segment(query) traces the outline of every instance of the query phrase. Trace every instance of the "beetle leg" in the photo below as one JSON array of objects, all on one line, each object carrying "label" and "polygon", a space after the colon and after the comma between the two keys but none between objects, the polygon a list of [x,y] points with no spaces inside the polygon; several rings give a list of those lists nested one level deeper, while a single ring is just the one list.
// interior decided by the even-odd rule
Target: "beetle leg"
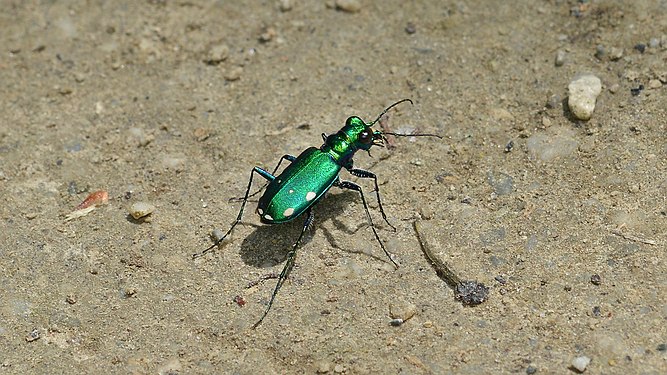
[{"label": "beetle leg", "polygon": [[366,212],[369,223],[377,241],[386,255],[394,265],[397,269],[399,266],[386,249],[384,245],[380,239],[378,234],[373,223],[371,215],[361,187],[357,184],[353,182],[338,179],[334,184],[336,186],[343,189],[348,189],[358,191],[360,194],[364,208]]},{"label": "beetle leg", "polygon": [[306,217],[299,237],[292,247],[292,250],[287,255],[287,261],[280,275],[271,297],[268,305],[262,316],[252,327],[253,330],[259,326],[267,315],[277,295],[277,294],[293,267],[295,262],[297,249],[305,233],[312,223],[314,216],[311,209],[306,210]]},{"label": "beetle leg", "polygon": [[362,178],[373,178],[375,186],[375,191],[377,195],[377,198],[380,212],[385,222],[392,228],[395,233],[397,229],[389,222],[385,213],[381,202],[379,188],[378,184],[377,177],[374,173],[366,170],[355,168],[348,168],[349,173],[355,176]]},{"label": "beetle leg", "polygon": [[256,173],[268,180],[272,180],[273,177],[274,176],[267,171],[259,167],[254,167],[251,173],[247,188],[244,196],[242,205],[235,221],[227,232],[219,239],[212,245],[203,251],[202,252],[193,254],[193,259],[200,257],[204,255],[210,251],[223,241],[232,231],[235,227],[241,221],[245,206],[249,197],[249,193],[251,188],[254,174]]},{"label": "beetle leg", "polygon": [[[279,162],[271,174],[274,177],[281,164],[283,160],[287,160],[290,162],[296,161],[296,157],[288,154],[282,156]],[[263,186],[253,193],[247,196],[247,198],[251,198],[255,196],[259,193],[264,190],[270,181],[266,183]],[[243,199],[245,198],[236,197],[238,198],[232,198],[228,201],[238,201]]]}]

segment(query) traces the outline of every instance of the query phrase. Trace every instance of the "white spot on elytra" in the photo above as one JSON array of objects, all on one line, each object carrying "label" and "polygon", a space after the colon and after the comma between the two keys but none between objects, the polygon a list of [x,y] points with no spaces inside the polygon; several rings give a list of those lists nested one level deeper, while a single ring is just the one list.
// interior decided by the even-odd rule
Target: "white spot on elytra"
[{"label": "white spot on elytra", "polygon": [[290,194],[294,193],[294,191],[295,190],[291,189],[289,191]]},{"label": "white spot on elytra", "polygon": [[294,208],[288,208],[284,211],[283,215],[286,217],[287,217],[291,216],[294,212]]},{"label": "white spot on elytra", "polygon": [[264,217],[266,220],[273,221],[273,219],[270,215],[266,214]]},{"label": "white spot on elytra", "polygon": [[309,201],[313,200],[316,196],[316,193],[311,191],[306,194],[306,200]]},{"label": "white spot on elytra", "polygon": [[257,211],[259,215],[263,215],[263,210],[261,208],[257,208]]}]

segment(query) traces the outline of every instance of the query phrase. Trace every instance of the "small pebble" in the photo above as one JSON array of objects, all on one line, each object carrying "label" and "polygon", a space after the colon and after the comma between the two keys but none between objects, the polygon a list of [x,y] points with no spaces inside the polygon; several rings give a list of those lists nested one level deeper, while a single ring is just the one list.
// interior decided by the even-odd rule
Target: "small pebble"
[{"label": "small pebble", "polygon": [[330,364],[327,362],[321,362],[316,366],[317,368],[317,373],[324,374],[330,372]]},{"label": "small pebble", "polygon": [[460,282],[457,286],[455,293],[455,298],[460,301],[464,305],[468,306],[472,306],[480,304],[487,300],[489,292],[489,288],[482,283],[475,281],[464,280]]},{"label": "small pebble", "polygon": [[405,28],[406,33],[408,34],[412,34],[416,33],[416,27],[414,23],[410,22],[408,22]]},{"label": "small pebble", "polygon": [[136,220],[147,216],[154,212],[155,206],[151,204],[144,202],[135,202],[130,206],[129,211],[130,215]]},{"label": "small pebble", "polygon": [[595,57],[599,59],[602,59],[606,54],[606,50],[604,46],[602,45],[597,45],[596,48]]},{"label": "small pebble", "polygon": [[593,316],[598,317],[602,316],[601,315],[601,310],[600,306],[594,306],[592,310]]},{"label": "small pebble", "polygon": [[27,342],[32,342],[37,340],[41,338],[41,337],[40,333],[38,329],[35,329],[29,333],[25,338]]},{"label": "small pebble", "polygon": [[416,314],[417,310],[417,306],[413,303],[397,301],[389,305],[390,313],[390,317],[395,320],[400,320],[403,322],[408,320],[412,318]]},{"label": "small pebble", "polygon": [[128,130],[129,135],[128,138],[128,143],[134,144],[138,147],[144,147],[154,140],[154,136],[146,133],[142,128],[137,127],[133,127]]},{"label": "small pebble", "polygon": [[556,67],[564,66],[565,60],[566,53],[562,50],[558,50],[556,54],[555,60],[554,62]]},{"label": "small pebble", "polygon": [[595,285],[600,285],[601,283],[601,276],[598,274],[593,274],[591,277],[591,283]]},{"label": "small pebble", "polygon": [[242,307],[246,304],[246,300],[241,296],[240,295],[236,295],[233,300],[238,306]]},{"label": "small pebble", "polygon": [[581,356],[574,359],[573,359],[572,363],[572,367],[574,368],[581,373],[583,373],[586,369],[586,367],[590,364],[591,360],[591,359],[585,356]]},{"label": "small pebble", "polygon": [[562,98],[557,94],[552,94],[547,98],[547,102],[545,104],[547,108],[552,109],[558,108],[561,106]]},{"label": "small pebble", "polygon": [[271,27],[266,27],[260,35],[258,39],[261,43],[267,43],[273,40],[277,36],[277,32],[275,28]]},{"label": "small pebble", "polygon": [[511,194],[513,191],[513,180],[512,176],[506,174],[501,172],[493,173],[493,171],[487,171],[487,181],[489,185],[493,187],[495,194],[500,195],[498,196]]},{"label": "small pebble", "polygon": [[335,3],[336,9],[342,10],[342,11],[350,13],[356,13],[360,11],[361,9],[361,5],[360,1],[356,0],[336,0]]},{"label": "small pebble", "polygon": [[72,294],[67,296],[65,301],[69,304],[72,305],[77,303],[77,296]]},{"label": "small pebble", "polygon": [[573,115],[580,120],[589,120],[591,117],[595,108],[596,100],[602,89],[602,85],[599,78],[591,74],[585,74],[579,76],[572,80],[568,86],[569,95],[568,100],[568,105]]},{"label": "small pebble", "polygon": [[281,12],[287,12],[291,10],[292,10],[292,4],[291,0],[281,0],[279,4],[279,8]]},{"label": "small pebble", "polygon": [[511,152],[513,150],[514,146],[514,141],[512,140],[510,140],[506,145],[504,149],[504,152],[507,153]]},{"label": "small pebble", "polygon": [[389,324],[392,326],[399,326],[403,324],[404,322],[404,320],[399,318],[398,319],[394,319],[390,320]]},{"label": "small pebble", "polygon": [[651,49],[653,49],[658,48],[660,45],[660,39],[655,37],[652,38],[651,37],[648,44]]},{"label": "small pebble", "polygon": [[609,54],[610,60],[615,61],[619,60],[623,57],[624,51],[622,48],[612,47]]},{"label": "small pebble", "polygon": [[224,44],[220,44],[211,47],[208,52],[207,57],[205,61],[207,64],[216,65],[223,61],[227,59],[229,55],[229,47]]},{"label": "small pebble", "polygon": [[233,68],[225,73],[224,78],[228,81],[235,81],[240,79],[243,72],[243,68],[239,66]]},{"label": "small pebble", "polygon": [[648,88],[651,89],[657,89],[662,87],[662,82],[658,79],[650,79],[648,83]]},{"label": "small pebble", "polygon": [[103,190],[99,190],[92,193],[88,195],[86,199],[75,208],[75,210],[85,209],[91,206],[99,206],[108,203],[108,192]]},{"label": "small pebble", "polygon": [[210,134],[210,130],[211,129],[198,127],[194,130],[193,134],[197,141],[201,142],[209,138]]},{"label": "small pebble", "polygon": [[662,82],[660,83],[667,84],[667,69],[656,74],[656,78]]}]

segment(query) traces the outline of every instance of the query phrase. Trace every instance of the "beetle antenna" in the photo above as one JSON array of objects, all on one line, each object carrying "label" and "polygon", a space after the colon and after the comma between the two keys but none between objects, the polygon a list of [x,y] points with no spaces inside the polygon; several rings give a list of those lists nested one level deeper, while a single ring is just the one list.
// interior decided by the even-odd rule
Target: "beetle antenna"
[{"label": "beetle antenna", "polygon": [[405,134],[386,132],[382,132],[383,135],[389,135],[403,137],[415,137],[419,136],[434,137],[441,139],[443,138],[442,136],[435,134],[421,133],[409,134]]},{"label": "beetle antenna", "polygon": [[374,124],[378,121],[392,108],[399,104],[407,101],[408,102],[413,105],[414,104],[411,99],[406,98],[394,103],[385,109],[375,120],[368,124],[368,126],[372,126]]}]

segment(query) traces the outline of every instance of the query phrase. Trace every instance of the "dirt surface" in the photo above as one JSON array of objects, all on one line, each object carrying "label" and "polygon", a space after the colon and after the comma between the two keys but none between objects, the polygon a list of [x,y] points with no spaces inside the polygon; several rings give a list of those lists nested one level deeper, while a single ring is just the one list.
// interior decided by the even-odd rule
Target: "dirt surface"
[{"label": "dirt surface", "polygon": [[[2,213],[0,244],[0,373],[414,373],[575,373],[572,362],[580,356],[590,374],[667,374],[667,279],[665,249],[667,241],[667,3],[663,1],[338,1],[345,9],[323,1],[6,1],[0,14],[0,192]],[[415,101],[392,110],[387,124],[392,130],[437,133],[445,138],[395,138],[396,148],[356,154],[355,165],[378,174],[383,204],[395,233],[381,220],[371,182],[341,174],[365,187],[379,234],[401,266],[395,271],[374,239],[357,193],[334,190],[315,207],[315,223],[265,323],[251,331],[267,304],[276,280],[246,287],[268,273],[279,272],[302,223],[261,226],[251,201],[244,222],[221,248],[194,261],[191,255],[209,246],[213,230],[227,231],[241,205],[228,199],[243,195],[252,166],[273,167],[282,155],[321,145],[321,133],[335,133],[352,114],[371,121],[387,106],[404,97]],[[424,240],[462,279],[477,280],[490,287],[489,300],[475,307],[463,307],[423,255],[412,223],[418,219]],[[597,75],[604,85],[590,122],[576,121],[567,108],[567,84],[582,72]],[[64,220],[91,192],[108,190],[110,201],[82,217]],[[128,208],[138,201],[156,206],[149,218],[134,220]],[[415,314],[399,326],[389,325],[392,318]]]}]

